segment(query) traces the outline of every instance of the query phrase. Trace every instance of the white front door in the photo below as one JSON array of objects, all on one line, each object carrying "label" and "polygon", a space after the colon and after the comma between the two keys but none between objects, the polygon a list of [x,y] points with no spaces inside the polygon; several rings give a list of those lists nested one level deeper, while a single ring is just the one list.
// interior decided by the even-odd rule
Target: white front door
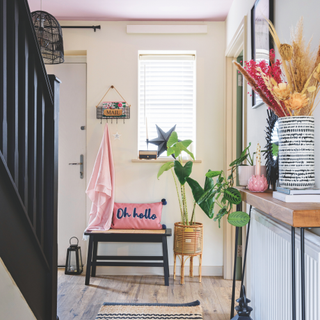
[{"label": "white front door", "polygon": [[83,232],[86,227],[86,197],[85,190],[86,186],[85,175],[85,171],[80,177],[80,156],[83,155],[84,161],[83,168],[86,168],[86,152],[85,142],[86,136],[85,132],[86,118],[86,63],[64,63],[57,65],[46,65],[48,74],[53,74],[61,80],[60,89],[59,135],[59,165],[58,188],[58,265],[65,265],[67,248],[69,247],[69,240],[72,236],[76,236],[79,240],[79,245],[81,246],[84,263],[85,251],[85,244],[82,240],[83,236]]}]

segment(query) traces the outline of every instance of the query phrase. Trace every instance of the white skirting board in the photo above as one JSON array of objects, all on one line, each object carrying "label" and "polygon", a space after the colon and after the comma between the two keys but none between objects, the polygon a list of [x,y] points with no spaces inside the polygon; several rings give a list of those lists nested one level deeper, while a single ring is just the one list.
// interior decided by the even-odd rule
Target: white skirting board
[{"label": "white skirting board", "polygon": [[[246,280],[247,297],[251,300],[250,304],[253,308],[251,315],[252,319],[275,320],[292,320],[291,293],[291,227],[272,220],[261,213],[257,210],[253,209],[251,223],[249,241]],[[320,237],[306,230],[305,235],[306,305],[306,319],[311,320],[320,320]],[[300,276],[300,229],[296,227],[296,282],[297,320],[301,319]]]},{"label": "white skirting board", "polygon": [[[143,275],[156,275],[163,276],[164,273],[163,268],[159,267],[97,267],[96,271],[96,275],[126,275],[131,276],[138,275],[142,276]],[[202,266],[202,276],[222,276],[222,266]],[[197,263],[195,258],[194,267],[194,277],[198,276],[199,272]],[[181,267],[177,265],[176,270],[176,275],[180,277],[181,271]],[[189,266],[185,266],[185,277],[189,276]],[[173,276],[173,266],[169,266],[170,276]]]}]

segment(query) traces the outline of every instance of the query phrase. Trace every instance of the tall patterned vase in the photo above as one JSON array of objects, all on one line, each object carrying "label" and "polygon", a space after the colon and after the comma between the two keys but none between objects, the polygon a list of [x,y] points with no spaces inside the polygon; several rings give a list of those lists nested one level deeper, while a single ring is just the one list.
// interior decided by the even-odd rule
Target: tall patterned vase
[{"label": "tall patterned vase", "polygon": [[279,182],[280,186],[290,189],[306,189],[314,187],[315,183],[314,145],[314,116],[293,116],[291,117],[283,117],[278,119],[279,121]]}]

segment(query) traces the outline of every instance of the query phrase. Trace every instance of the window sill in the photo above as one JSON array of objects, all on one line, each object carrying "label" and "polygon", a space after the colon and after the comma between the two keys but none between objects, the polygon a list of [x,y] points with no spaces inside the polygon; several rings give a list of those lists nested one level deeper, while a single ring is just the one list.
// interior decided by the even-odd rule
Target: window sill
[{"label": "window sill", "polygon": [[[155,159],[132,159],[131,162],[136,163],[165,163],[173,160],[174,159],[166,158],[159,158]],[[202,160],[182,160],[183,163],[185,163],[189,161],[192,161],[194,163],[202,163]]]}]

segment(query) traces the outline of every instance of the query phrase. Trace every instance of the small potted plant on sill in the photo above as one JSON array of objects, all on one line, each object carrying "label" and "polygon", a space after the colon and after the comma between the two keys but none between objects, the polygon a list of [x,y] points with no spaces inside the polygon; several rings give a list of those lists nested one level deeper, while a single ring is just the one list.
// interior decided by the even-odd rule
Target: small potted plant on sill
[{"label": "small potted plant on sill", "polygon": [[[238,181],[239,186],[247,186],[249,178],[255,174],[255,168],[253,159],[256,152],[254,152],[251,156],[250,151],[251,141],[248,146],[242,152],[239,158],[235,160],[229,165],[231,167],[231,171],[232,175],[236,170]],[[266,166],[261,166],[261,170],[263,175],[266,176]],[[266,150],[261,150],[262,153],[266,152]],[[247,161],[246,165],[244,162]]]}]

